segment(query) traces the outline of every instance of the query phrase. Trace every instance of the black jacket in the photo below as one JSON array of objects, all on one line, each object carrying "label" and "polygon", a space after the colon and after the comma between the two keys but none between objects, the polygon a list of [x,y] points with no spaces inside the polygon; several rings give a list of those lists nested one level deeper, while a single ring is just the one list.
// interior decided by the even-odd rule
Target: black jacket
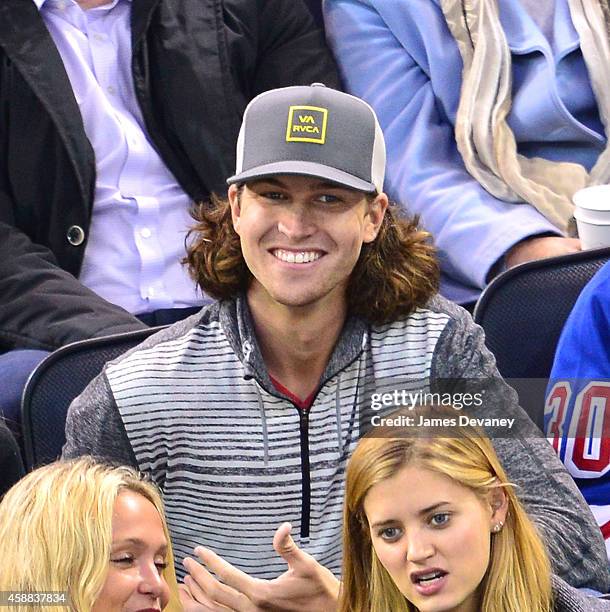
[{"label": "black jacket", "polygon": [[[32,0],[2,0],[0,7],[0,350],[25,347],[52,349],[74,340],[142,327],[140,322],[121,308],[107,302],[76,281],[81,266],[90,221],[95,181],[95,156],[84,131],[81,115],[59,54]],[[193,200],[205,199],[211,191],[226,192],[225,180],[235,168],[235,146],[244,107],[253,96],[272,88],[318,81],[338,87],[336,67],[302,0],[132,0],[132,66],[136,95],[151,139],[170,170]]]}]

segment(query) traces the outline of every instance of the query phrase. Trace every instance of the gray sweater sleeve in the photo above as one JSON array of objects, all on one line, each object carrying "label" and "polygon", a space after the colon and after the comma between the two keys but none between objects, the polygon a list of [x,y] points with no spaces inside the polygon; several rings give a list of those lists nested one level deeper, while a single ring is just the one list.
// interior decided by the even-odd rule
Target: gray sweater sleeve
[{"label": "gray sweater sleeve", "polygon": [[553,612],[610,612],[610,601],[589,595],[587,595],[571,587],[562,580],[556,576],[552,576],[552,583],[554,602]]},{"label": "gray sweater sleeve", "polygon": [[67,459],[74,458],[84,455],[92,455],[99,459],[110,463],[138,467],[134,453],[127,436],[126,431],[104,372],[101,372],[72,403],[68,411],[66,425],[66,443],[63,448],[62,457]]},{"label": "gray sweater sleeve", "polygon": [[517,394],[499,377],[494,357],[484,344],[484,334],[481,328],[475,325],[468,313],[456,308],[437,345],[432,366],[432,378],[481,379],[490,381],[492,392],[487,395],[482,406],[472,412],[473,416],[494,416],[515,417],[519,425],[518,434],[508,437],[498,437],[489,432],[496,451],[510,481],[515,484],[517,494],[541,532],[548,548],[554,572],[573,587],[589,587],[605,593],[610,589],[610,575],[608,571],[608,561],[601,533],[589,508],[571,477],[539,430],[519,406]]}]

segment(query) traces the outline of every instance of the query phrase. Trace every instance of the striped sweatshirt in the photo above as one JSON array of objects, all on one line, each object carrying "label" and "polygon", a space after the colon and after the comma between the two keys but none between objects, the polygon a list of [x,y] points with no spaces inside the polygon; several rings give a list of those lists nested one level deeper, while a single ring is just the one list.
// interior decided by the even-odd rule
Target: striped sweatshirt
[{"label": "striped sweatshirt", "polygon": [[[199,313],[156,334],[104,368],[102,372],[72,404],[67,417],[65,458],[88,454],[135,467],[149,475],[162,490],[179,576],[185,575],[180,561],[198,545],[206,546],[243,571],[260,578],[274,578],[287,569],[272,547],[273,533],[284,520],[292,522],[295,542],[335,574],[340,576],[342,509],[345,465],[361,434],[361,406],[365,390],[384,382],[427,381],[445,378],[490,378],[497,375],[494,358],[484,346],[483,333],[466,312],[438,296],[408,317],[386,325],[372,326],[355,317],[347,319],[309,411],[300,410],[270,382],[257,342],[245,297],[205,306]],[[493,440],[498,455],[549,546],[555,572],[573,586],[588,586],[604,592],[610,586],[603,540],[586,504],[549,445],[519,407],[515,393],[502,382],[503,389],[470,414],[514,416],[520,423],[520,435]]]}]

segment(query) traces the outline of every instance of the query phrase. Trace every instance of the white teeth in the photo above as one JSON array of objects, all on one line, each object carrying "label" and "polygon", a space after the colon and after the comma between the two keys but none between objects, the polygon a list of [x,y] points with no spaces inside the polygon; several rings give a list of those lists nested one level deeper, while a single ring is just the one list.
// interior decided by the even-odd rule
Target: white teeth
[{"label": "white teeth", "polygon": [[288,263],[295,263],[299,264],[304,263],[309,263],[320,258],[322,254],[315,251],[302,251],[297,253],[280,249],[275,249],[271,253],[277,258]]},{"label": "white teeth", "polygon": [[439,572],[434,572],[423,576],[420,576],[417,580],[419,581],[417,582],[430,581],[442,577],[442,574]]}]

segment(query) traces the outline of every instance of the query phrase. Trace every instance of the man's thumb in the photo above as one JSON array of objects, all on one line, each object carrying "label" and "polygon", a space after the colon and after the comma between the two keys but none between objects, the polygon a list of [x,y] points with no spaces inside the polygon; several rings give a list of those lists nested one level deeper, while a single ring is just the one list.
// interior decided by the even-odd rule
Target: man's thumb
[{"label": "man's thumb", "polygon": [[285,522],[277,530],[274,536],[273,542],[273,546],[276,552],[291,566],[306,554],[297,546],[291,535],[292,524]]}]

